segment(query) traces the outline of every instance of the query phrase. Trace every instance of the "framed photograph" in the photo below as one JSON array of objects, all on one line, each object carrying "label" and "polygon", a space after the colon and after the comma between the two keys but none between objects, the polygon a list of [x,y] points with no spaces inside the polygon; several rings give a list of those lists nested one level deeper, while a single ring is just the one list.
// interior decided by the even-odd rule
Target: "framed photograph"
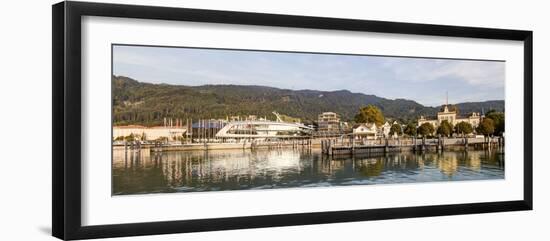
[{"label": "framed photograph", "polygon": [[78,2],[60,2],[53,6],[53,234],[60,239],[80,239],[329,223],[524,210],[532,210],[532,32],[528,31],[238,12]]}]

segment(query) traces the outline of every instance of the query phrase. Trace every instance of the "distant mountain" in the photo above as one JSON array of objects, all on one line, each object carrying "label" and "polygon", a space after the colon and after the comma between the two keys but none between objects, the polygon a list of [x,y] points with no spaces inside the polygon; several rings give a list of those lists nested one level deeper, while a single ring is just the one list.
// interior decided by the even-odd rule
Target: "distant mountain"
[{"label": "distant mountain", "polygon": [[[420,115],[435,116],[441,107],[426,107],[412,100],[400,99],[390,99],[359,93],[353,93],[347,90],[333,91],[301,90],[292,90],[261,86],[247,85],[214,85],[190,86],[142,83],[130,78],[121,76],[113,76],[113,108],[115,125],[137,124],[148,125],[157,125],[162,123],[164,117],[170,118],[197,119],[223,118],[234,115],[254,115],[274,119],[272,112],[276,111],[287,116],[298,118],[307,123],[314,121],[321,112],[330,111],[340,114],[344,121],[351,121],[361,107],[371,104],[378,106],[387,118],[398,119],[404,121],[417,119]],[[500,100],[493,101],[462,103],[456,105],[462,115],[474,112],[487,111],[493,109],[500,111],[504,111],[504,101]]]}]

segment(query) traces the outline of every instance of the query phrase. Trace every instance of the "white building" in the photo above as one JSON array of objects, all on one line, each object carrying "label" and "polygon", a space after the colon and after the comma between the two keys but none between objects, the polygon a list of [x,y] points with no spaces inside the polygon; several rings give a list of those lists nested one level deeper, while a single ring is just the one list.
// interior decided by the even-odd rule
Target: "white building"
[{"label": "white building", "polygon": [[353,127],[353,134],[356,140],[357,139],[362,139],[373,140],[377,138],[377,134],[378,130],[377,129],[376,124],[372,123],[362,123],[364,124],[360,124]]},{"label": "white building", "polygon": [[293,123],[269,121],[258,120],[256,121],[242,121],[230,122],[217,132],[215,136],[218,138],[227,138],[231,139],[248,138],[260,139],[271,138],[303,138],[311,135],[312,128],[299,123]]},{"label": "white building", "polygon": [[318,115],[318,131],[340,131],[340,116],[337,114],[333,112],[324,112]]},{"label": "white building", "polygon": [[436,129],[440,125],[442,121],[446,120],[454,126],[455,125],[461,122],[465,122],[471,124],[473,128],[477,127],[481,121],[482,117],[479,113],[475,112],[471,113],[469,116],[461,118],[457,116],[457,112],[453,110],[454,111],[449,110],[447,105],[445,105],[442,112],[437,112],[437,119],[428,119],[423,116],[422,115],[418,121],[418,126],[419,126],[425,123],[431,123]]},{"label": "white building", "polygon": [[378,129],[378,135],[382,137],[389,137],[390,129],[391,131],[391,126],[394,124],[398,124],[397,121],[395,121],[391,124],[390,124],[387,122],[386,122],[381,126]]},{"label": "white building", "polygon": [[[120,139],[132,135],[138,140],[144,140],[151,141],[166,138],[171,141],[176,139],[178,137],[182,137],[186,132],[186,128],[182,127],[166,127],[162,126],[154,127],[148,127],[137,125],[131,125],[127,126],[117,126],[113,127],[113,140]],[[142,137],[145,136],[145,138]]]}]

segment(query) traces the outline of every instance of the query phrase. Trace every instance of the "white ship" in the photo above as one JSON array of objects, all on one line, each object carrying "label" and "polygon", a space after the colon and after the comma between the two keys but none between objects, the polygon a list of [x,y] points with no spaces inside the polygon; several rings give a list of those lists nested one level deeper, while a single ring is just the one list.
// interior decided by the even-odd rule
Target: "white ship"
[{"label": "white ship", "polygon": [[217,132],[216,137],[219,138],[233,138],[237,139],[242,138],[252,138],[256,139],[261,138],[303,138],[311,135],[313,128],[307,126],[301,123],[295,123],[283,122],[278,113],[273,112],[277,117],[277,121],[262,120],[246,121],[238,121],[230,122]]}]

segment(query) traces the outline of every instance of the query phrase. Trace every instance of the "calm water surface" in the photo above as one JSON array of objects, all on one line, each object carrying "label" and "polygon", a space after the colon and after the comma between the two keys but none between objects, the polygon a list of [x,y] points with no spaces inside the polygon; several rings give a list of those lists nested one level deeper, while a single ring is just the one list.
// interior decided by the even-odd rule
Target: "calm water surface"
[{"label": "calm water surface", "polygon": [[461,151],[446,151],[442,153],[431,153],[417,154],[409,152],[391,154],[384,156],[358,156],[333,159],[321,154],[319,149],[290,149],[273,150],[224,150],[151,153],[147,150],[126,153],[122,150],[114,150],[112,169],[113,195],[173,192],[182,192],[261,189],[279,188],[332,186],[443,181],[504,179],[504,154],[496,151],[479,150]]}]

